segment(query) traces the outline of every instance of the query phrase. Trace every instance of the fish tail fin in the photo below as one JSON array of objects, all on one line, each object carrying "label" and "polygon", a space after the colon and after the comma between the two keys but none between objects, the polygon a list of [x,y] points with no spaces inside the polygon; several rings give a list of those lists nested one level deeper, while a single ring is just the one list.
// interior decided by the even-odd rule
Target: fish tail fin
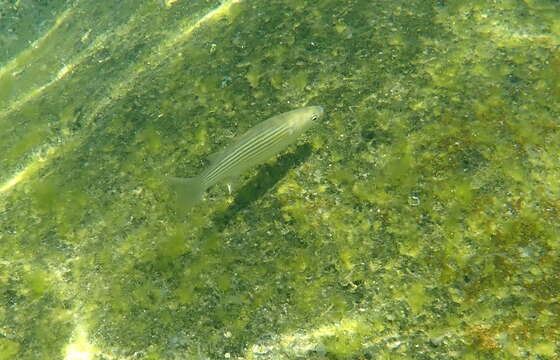
[{"label": "fish tail fin", "polygon": [[187,210],[203,199],[203,195],[206,189],[200,177],[185,178],[171,177],[166,178],[167,182],[170,186],[172,192],[175,197],[176,203],[180,210]]}]

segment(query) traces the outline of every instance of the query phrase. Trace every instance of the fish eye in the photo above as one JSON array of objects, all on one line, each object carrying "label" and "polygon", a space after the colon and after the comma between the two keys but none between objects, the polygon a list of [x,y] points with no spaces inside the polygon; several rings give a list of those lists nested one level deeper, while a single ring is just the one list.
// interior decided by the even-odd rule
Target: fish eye
[{"label": "fish eye", "polygon": [[318,119],[318,115],[313,115],[311,119],[312,121],[316,121]]}]

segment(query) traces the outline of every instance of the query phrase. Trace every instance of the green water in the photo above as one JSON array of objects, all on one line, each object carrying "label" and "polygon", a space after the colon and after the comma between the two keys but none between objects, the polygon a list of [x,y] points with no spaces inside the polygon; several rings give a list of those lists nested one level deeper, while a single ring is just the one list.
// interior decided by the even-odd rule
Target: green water
[{"label": "green water", "polygon": [[[560,2],[551,0],[441,1],[409,0],[271,0],[210,1],[206,0],[40,1],[0,1],[0,360],[211,359],[553,359],[560,356],[560,160]],[[265,118],[304,105],[322,105],[326,111],[324,122],[279,157],[241,177],[230,195],[225,186],[214,186],[194,212],[181,213],[160,180],[161,175],[192,176],[204,168],[207,156]]]}]

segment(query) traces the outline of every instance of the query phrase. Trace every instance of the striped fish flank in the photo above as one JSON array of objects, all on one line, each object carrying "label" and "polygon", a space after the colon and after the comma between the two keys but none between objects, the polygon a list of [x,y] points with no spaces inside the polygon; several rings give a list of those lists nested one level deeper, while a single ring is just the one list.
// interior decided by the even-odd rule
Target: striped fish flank
[{"label": "striped fish flank", "polygon": [[210,165],[197,176],[190,178],[178,178],[174,177],[169,179],[181,207],[187,209],[195,205],[198,201],[202,200],[204,192],[210,187],[225,180],[234,178],[249,169],[265,162],[286,148],[297,140],[298,136],[314,125],[324,112],[322,106],[308,106],[277,115],[262,122],[252,128],[238,138],[234,142],[210,157]]}]

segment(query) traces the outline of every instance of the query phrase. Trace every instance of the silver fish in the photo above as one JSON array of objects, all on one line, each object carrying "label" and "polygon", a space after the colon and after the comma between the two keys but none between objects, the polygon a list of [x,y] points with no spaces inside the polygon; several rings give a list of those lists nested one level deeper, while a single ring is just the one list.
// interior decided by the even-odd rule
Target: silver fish
[{"label": "silver fish", "polygon": [[189,178],[179,178],[173,177],[168,179],[178,197],[178,201],[182,207],[187,209],[201,201],[206,190],[210,187],[222,181],[234,178],[248,169],[263,163],[286,148],[297,140],[298,136],[315,124],[324,112],[322,106],[308,106],[280,114],[270,118],[253,127],[231,144],[227,146],[222,150],[209,157],[210,165],[197,176]]}]

